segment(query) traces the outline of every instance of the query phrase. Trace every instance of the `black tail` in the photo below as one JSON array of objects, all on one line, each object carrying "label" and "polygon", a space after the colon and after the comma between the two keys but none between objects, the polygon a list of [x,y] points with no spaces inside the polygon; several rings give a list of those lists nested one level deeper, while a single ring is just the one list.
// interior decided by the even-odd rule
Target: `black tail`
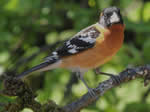
[{"label": "black tail", "polygon": [[50,63],[48,62],[44,62],[40,64],[22,73],[17,76],[18,79],[20,79],[28,74],[41,69],[50,65]]}]

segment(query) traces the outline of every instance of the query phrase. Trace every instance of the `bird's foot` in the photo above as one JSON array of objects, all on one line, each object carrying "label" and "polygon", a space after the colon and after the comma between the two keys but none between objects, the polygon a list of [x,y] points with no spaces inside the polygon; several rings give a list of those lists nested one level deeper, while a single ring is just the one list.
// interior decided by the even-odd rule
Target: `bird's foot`
[{"label": "bird's foot", "polygon": [[114,83],[116,84],[120,84],[121,82],[121,81],[120,77],[113,74],[102,72],[101,72],[99,68],[98,68],[94,69],[94,70],[97,75],[101,74],[99,75],[105,75],[111,77]]},{"label": "bird's foot", "polygon": [[89,93],[91,97],[95,97],[96,93],[95,95],[95,92],[93,88],[88,88],[88,93]]},{"label": "bird's foot", "polygon": [[117,84],[115,85],[119,84],[118,85],[122,82],[121,81],[120,77],[112,74],[110,74],[111,79],[112,77],[113,83]]},{"label": "bird's foot", "polygon": [[112,78],[113,82],[113,83],[118,84],[122,83],[121,82],[121,81],[120,77],[113,74],[112,74],[101,72],[100,74],[108,76]]}]

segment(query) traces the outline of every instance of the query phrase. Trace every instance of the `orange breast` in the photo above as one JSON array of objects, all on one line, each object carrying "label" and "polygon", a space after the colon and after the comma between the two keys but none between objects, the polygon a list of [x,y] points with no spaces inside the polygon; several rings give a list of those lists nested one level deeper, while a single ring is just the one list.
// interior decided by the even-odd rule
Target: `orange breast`
[{"label": "orange breast", "polygon": [[107,29],[105,31],[101,32],[100,36],[104,36],[104,38],[102,37],[98,37],[96,43],[94,47],[82,52],[71,56],[65,57],[62,59],[62,63],[60,67],[67,68],[72,68],[77,67],[89,69],[91,68],[95,68],[105,63],[111,59],[113,55],[115,55],[118,50],[119,50],[122,45],[124,37],[124,26],[120,25],[114,25]]}]

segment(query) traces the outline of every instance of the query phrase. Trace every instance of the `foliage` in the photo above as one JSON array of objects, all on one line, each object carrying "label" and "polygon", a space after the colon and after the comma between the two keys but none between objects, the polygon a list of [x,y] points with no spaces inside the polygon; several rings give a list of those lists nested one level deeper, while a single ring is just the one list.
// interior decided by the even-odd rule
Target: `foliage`
[{"label": "foliage", "polygon": [[[100,11],[104,8],[115,5],[115,6],[120,7],[121,11],[124,16],[126,26],[125,37],[125,42],[123,46],[116,56],[108,63],[102,66],[102,71],[113,73],[117,73],[127,67],[148,64],[146,63],[150,63],[150,55],[149,51],[150,47],[150,4],[149,0],[69,0],[4,0],[0,0],[0,74],[6,73],[9,75],[14,75],[19,73],[43,61],[42,58],[46,57],[53,50],[60,45],[62,41],[70,37],[74,34],[79,31],[83,28],[94,23],[98,20]],[[63,105],[74,100],[79,97],[87,91],[83,84],[79,81],[76,80],[74,76],[70,75],[70,71],[62,69],[58,69],[46,72],[37,75],[33,75],[26,79],[26,82],[30,84],[35,91],[37,91],[37,95],[36,100],[42,104],[50,100],[54,100],[58,104]],[[135,81],[124,85],[123,84],[120,88],[114,89],[109,92],[99,101],[87,108],[81,111],[84,112],[129,112],[135,109],[137,110],[134,112],[149,111],[149,106],[150,98],[147,96],[145,103],[142,103],[142,99],[144,98],[144,94],[147,90],[147,88],[143,88],[143,86],[139,81]],[[91,87],[95,87],[100,81],[106,79],[107,77],[93,75],[95,73],[91,70],[85,75],[85,79],[88,80]],[[12,102],[14,98],[9,97],[0,95],[0,103],[5,103]],[[3,89],[2,81],[0,81],[0,89]],[[25,112],[30,112],[29,108],[22,111]],[[73,84],[70,87],[69,84]]]}]

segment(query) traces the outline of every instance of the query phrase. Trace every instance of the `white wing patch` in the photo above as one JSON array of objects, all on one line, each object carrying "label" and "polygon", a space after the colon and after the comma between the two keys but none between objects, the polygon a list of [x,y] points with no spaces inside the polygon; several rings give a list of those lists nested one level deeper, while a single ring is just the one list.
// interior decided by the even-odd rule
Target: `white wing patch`
[{"label": "white wing patch", "polygon": [[88,43],[92,43],[95,42],[96,38],[93,38],[93,34],[97,32],[94,30],[89,30],[89,31],[85,33],[81,33],[80,35],[82,36],[79,37],[79,41],[80,40],[84,41]]},{"label": "white wing patch", "polygon": [[55,52],[52,52],[53,55],[57,55],[59,53]]},{"label": "white wing patch", "polygon": [[59,58],[58,53],[55,51],[51,53],[53,54],[45,58],[45,61],[49,61],[47,62],[54,60],[58,60]]},{"label": "white wing patch", "polygon": [[90,37],[84,38],[86,37],[82,37],[78,39],[84,41],[88,43],[92,43],[95,42],[95,39],[94,39]]},{"label": "white wing patch", "polygon": [[69,49],[68,52],[74,54],[78,52],[74,47],[73,49]]}]

